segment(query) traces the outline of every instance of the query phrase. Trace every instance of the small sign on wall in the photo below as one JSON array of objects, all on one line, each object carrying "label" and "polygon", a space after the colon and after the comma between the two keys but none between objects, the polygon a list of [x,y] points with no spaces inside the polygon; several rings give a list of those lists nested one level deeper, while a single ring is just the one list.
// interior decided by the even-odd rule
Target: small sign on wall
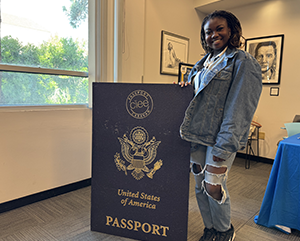
[{"label": "small sign on wall", "polygon": [[279,87],[271,87],[270,90],[270,96],[279,96]]}]

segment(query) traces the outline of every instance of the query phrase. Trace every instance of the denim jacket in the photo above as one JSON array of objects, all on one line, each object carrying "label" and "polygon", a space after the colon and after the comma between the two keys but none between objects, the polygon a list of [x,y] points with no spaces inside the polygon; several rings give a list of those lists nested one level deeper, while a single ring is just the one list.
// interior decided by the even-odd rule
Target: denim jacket
[{"label": "denim jacket", "polygon": [[[248,53],[242,50],[228,48],[225,53],[225,59],[209,72],[204,80],[204,86],[198,90],[187,108],[183,122],[180,128],[180,134],[182,139],[195,143],[213,147],[212,154],[218,157],[226,160],[234,153],[245,148],[247,142],[250,125],[258,103],[262,89],[262,81],[261,68],[257,61]],[[203,69],[203,64],[209,55],[207,54],[204,58],[197,62],[191,71],[188,80],[191,82],[199,70]]]}]

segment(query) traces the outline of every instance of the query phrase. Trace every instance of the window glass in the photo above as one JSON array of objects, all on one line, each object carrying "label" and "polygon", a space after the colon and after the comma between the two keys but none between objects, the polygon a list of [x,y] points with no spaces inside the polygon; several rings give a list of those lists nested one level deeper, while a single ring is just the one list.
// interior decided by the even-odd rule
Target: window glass
[{"label": "window glass", "polygon": [[[75,71],[88,72],[88,20],[87,16],[88,6],[88,0],[53,0],[49,1],[33,0],[0,0],[1,8],[1,50],[0,63],[5,64]],[[36,74],[0,72],[0,105],[23,104],[33,105],[54,104],[61,104],[88,103],[88,83],[87,78]]]},{"label": "window glass", "polygon": [[88,78],[67,76],[36,74],[31,74],[8,72],[0,72],[1,84],[1,97],[0,102],[2,106],[13,106],[36,105],[37,103],[40,105],[73,104],[86,104],[88,101]]}]

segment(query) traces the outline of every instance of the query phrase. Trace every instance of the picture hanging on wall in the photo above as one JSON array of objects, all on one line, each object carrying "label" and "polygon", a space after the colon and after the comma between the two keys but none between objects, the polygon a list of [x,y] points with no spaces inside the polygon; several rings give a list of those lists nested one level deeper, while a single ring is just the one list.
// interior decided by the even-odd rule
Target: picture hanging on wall
[{"label": "picture hanging on wall", "polygon": [[179,70],[178,79],[178,83],[182,82],[186,82],[188,81],[188,77],[193,67],[193,64],[181,63],[179,63]]},{"label": "picture hanging on wall", "polygon": [[186,63],[188,62],[189,42],[189,38],[188,38],[171,33],[166,31],[162,31],[161,34],[161,51],[160,72],[161,74],[172,75],[178,75],[179,71],[179,63],[183,62]]},{"label": "picture hanging on wall", "polygon": [[262,84],[280,84],[281,71],[282,59],[283,49],[284,35],[275,35],[273,36],[269,36],[254,38],[246,39],[245,50],[255,57],[261,66],[262,74]]}]

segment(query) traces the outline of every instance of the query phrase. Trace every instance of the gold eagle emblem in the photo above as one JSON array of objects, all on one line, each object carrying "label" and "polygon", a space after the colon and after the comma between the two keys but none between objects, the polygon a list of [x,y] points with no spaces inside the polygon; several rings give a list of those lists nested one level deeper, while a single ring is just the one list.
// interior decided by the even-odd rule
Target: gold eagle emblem
[{"label": "gold eagle emblem", "polygon": [[134,128],[131,130],[129,138],[124,133],[123,138],[117,137],[121,145],[121,152],[126,161],[130,163],[127,167],[125,164],[125,161],[121,160],[119,152],[114,155],[116,165],[119,171],[123,170],[127,176],[127,170],[133,170],[131,174],[136,180],[139,180],[145,176],[144,172],[146,172],[148,177],[152,179],[155,172],[161,168],[162,164],[162,160],[157,161],[154,166],[151,170],[146,166],[152,163],[155,159],[157,154],[157,149],[161,141],[157,141],[154,136],[149,142],[148,133],[144,128],[139,126]]}]

